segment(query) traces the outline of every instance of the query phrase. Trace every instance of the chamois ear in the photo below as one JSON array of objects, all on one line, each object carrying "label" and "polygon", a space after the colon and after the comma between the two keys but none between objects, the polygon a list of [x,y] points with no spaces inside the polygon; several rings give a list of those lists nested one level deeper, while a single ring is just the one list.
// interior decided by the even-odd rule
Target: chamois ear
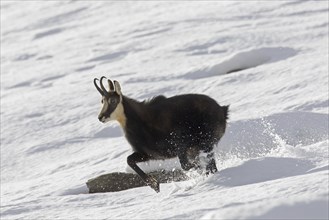
[{"label": "chamois ear", "polygon": [[115,92],[119,94],[120,95],[122,95],[121,90],[121,88],[119,82],[115,81],[113,81],[115,86]]},{"label": "chamois ear", "polygon": [[114,86],[111,80],[108,80],[109,87],[110,91],[114,91]]}]

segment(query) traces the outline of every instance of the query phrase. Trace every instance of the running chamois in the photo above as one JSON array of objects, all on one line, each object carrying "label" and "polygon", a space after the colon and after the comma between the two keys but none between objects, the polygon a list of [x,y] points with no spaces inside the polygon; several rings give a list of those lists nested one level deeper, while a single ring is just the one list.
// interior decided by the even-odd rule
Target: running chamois
[{"label": "running chamois", "polygon": [[[109,91],[103,86],[103,80],[107,78],[103,76],[99,80],[100,88],[97,83],[98,79],[94,78],[94,84],[99,93],[102,95],[102,108],[97,119],[104,123],[114,120],[118,121],[123,129],[125,135],[133,150],[133,153],[127,157],[127,163],[143,180],[143,181],[157,192],[160,190],[158,181],[141,170],[137,163],[144,162],[150,160],[161,160],[176,157],[178,157],[181,164],[182,169],[187,170],[193,168],[198,169],[205,169],[207,173],[213,173],[217,171],[213,150],[214,146],[218,143],[225,131],[226,127],[226,121],[228,117],[228,106],[221,106],[214,100],[206,95],[196,94],[191,94],[179,95],[168,98],[161,96],[157,96],[150,100],[141,102],[135,100],[125,96],[122,94],[120,84],[116,81],[107,80],[109,87]],[[206,165],[202,168],[199,156],[200,152],[207,153]]]}]

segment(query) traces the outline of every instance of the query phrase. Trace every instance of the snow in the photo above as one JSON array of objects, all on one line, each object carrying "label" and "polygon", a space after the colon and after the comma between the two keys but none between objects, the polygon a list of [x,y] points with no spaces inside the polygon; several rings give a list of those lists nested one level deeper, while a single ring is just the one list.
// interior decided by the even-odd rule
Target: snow
[{"label": "snow", "polygon": [[[182,1],[175,2],[83,1],[1,1],[1,219],[233,219],[328,219],[329,146],[328,47],[328,12],[329,6],[327,1],[270,1],[266,2],[222,1],[215,2],[195,1],[190,2]],[[222,105],[230,105],[230,118],[226,133],[216,148],[216,159],[219,172],[207,178],[190,173],[191,179],[185,182],[161,184],[158,195],[149,186],[112,193],[89,194],[85,182],[89,179],[105,173],[131,171],[126,164],[126,158],[132,151],[117,123],[101,124],[97,118],[101,105],[101,99],[92,82],[94,78],[103,75],[120,82],[124,94],[140,101],[161,94],[168,96],[187,93],[201,93],[211,96]],[[160,168],[171,169],[181,166],[176,158],[166,161],[152,161],[141,165],[142,169],[149,171]]]}]

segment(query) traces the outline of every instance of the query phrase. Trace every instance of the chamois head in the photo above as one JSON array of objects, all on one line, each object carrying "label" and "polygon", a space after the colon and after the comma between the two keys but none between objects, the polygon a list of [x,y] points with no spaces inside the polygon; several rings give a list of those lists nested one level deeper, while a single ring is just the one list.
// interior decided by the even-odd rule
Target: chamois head
[{"label": "chamois head", "polygon": [[109,91],[106,90],[103,84],[103,80],[107,77],[103,76],[102,76],[99,81],[100,81],[100,88],[97,84],[98,79],[96,77],[94,80],[94,84],[99,93],[102,95],[102,101],[101,99],[102,107],[101,112],[100,112],[98,117],[99,121],[105,123],[109,121],[116,120],[122,125],[120,126],[125,126],[125,119],[122,102],[122,96],[120,84],[116,81],[112,81],[108,79]]}]

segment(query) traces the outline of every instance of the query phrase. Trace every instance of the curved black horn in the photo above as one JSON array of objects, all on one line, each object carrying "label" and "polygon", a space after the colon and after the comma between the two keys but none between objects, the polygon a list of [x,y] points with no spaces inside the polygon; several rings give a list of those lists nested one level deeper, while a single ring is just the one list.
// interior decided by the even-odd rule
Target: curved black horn
[{"label": "curved black horn", "polygon": [[108,80],[108,84],[109,84],[110,91],[114,91],[114,85],[112,81],[110,80]]},{"label": "curved black horn", "polygon": [[94,84],[96,88],[102,96],[104,95],[103,92],[99,87],[96,82],[98,79],[96,78],[94,78]]},{"label": "curved black horn", "polygon": [[104,86],[102,82],[104,78],[107,78],[104,76],[102,76],[100,80],[100,85],[103,91],[104,96],[105,95],[108,95],[108,93]]}]

